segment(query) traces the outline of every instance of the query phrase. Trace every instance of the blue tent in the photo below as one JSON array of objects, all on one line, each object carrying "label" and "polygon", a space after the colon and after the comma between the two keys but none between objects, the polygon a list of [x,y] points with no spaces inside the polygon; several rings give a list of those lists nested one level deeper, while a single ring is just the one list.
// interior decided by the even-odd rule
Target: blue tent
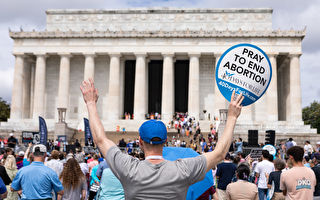
[{"label": "blue tent", "polygon": [[[213,185],[213,178],[212,171],[209,171],[203,180],[196,183],[190,186],[188,190],[187,196],[186,200],[194,200],[198,198],[200,196]],[[172,161],[176,160],[180,158],[186,158],[195,157],[199,155],[199,154],[190,148],[174,147],[164,147],[163,151],[163,155],[164,159]]]}]

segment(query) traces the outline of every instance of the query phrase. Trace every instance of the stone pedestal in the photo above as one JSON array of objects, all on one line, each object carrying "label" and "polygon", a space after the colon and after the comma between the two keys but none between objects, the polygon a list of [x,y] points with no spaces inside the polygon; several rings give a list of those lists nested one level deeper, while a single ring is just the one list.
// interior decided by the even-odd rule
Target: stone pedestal
[{"label": "stone pedestal", "polygon": [[74,132],[74,130],[68,127],[67,123],[63,122],[57,122],[59,123],[55,123],[54,130],[54,139],[56,139],[61,135],[65,135],[66,137],[66,139],[69,143],[72,140]]}]

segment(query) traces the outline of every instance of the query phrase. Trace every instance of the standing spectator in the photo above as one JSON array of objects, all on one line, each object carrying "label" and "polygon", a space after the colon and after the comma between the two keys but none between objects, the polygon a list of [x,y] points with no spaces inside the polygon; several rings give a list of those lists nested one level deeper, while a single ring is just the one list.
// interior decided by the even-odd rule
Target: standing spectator
[{"label": "standing spectator", "polygon": [[320,153],[318,152],[316,152],[313,157],[314,168],[313,166],[312,169],[314,171],[316,178],[316,184],[314,192],[314,200],[320,200]]},{"label": "standing spectator", "polygon": [[315,187],[316,183],[316,178],[314,172],[310,169],[304,166],[302,162],[304,153],[304,149],[299,146],[294,146],[287,150],[287,155],[289,158],[289,162],[291,162],[293,166],[292,168],[286,171],[281,174],[280,183],[280,188],[283,192],[287,199],[312,200]]},{"label": "standing spectator", "polygon": [[292,137],[291,139],[290,137],[289,139],[285,144],[286,150],[287,150],[293,146],[294,146],[293,141]]},{"label": "standing spectator", "polygon": [[63,164],[64,163],[60,162],[59,157],[59,152],[57,150],[53,150],[51,153],[51,160],[45,163],[45,167],[46,166],[50,168],[57,173],[58,177],[59,177],[63,169]]},{"label": "standing spectator", "polygon": [[268,190],[267,181],[267,177],[273,170],[274,172],[274,167],[273,163],[269,161],[269,153],[267,150],[263,150],[262,153],[262,161],[257,164],[255,168],[256,177],[259,178],[258,183],[258,188],[259,200],[263,200],[266,198]]},{"label": "standing spectator", "polygon": [[89,168],[88,164],[84,161],[84,157],[79,157],[77,158],[76,158],[80,166],[81,170],[86,177],[88,176],[89,178]]},{"label": "standing spectator", "polygon": [[91,182],[90,180],[90,185],[89,200],[93,200],[95,197],[99,189],[100,185],[100,181],[98,177],[97,176],[97,171],[99,167],[99,165],[97,165],[93,167],[91,172],[90,174]]},{"label": "standing spectator", "polygon": [[24,155],[25,154],[24,151],[19,151],[18,156],[16,156],[16,161],[17,169],[19,169],[23,167],[23,163]]},{"label": "standing spectator", "polygon": [[59,139],[56,139],[55,143],[54,141],[54,146],[55,150],[60,151],[61,141],[60,143]]},{"label": "standing spectator", "polygon": [[126,146],[126,151],[129,155],[133,150],[133,141],[131,140],[129,140],[128,144]]},{"label": "standing spectator", "polygon": [[13,149],[14,150],[17,143],[17,139],[15,138],[13,133],[10,133],[7,144],[8,144],[8,147]]},{"label": "standing spectator", "polygon": [[249,175],[250,173],[250,169],[247,163],[241,163],[238,167],[236,171],[236,174],[238,181],[233,183],[229,184],[226,189],[226,199],[231,200],[245,199],[248,200],[258,200],[258,190],[256,185],[252,183],[248,182]]},{"label": "standing spectator", "polygon": [[186,142],[183,140],[180,145],[180,147],[186,147]]},{"label": "standing spectator", "polygon": [[305,156],[309,156],[310,157],[313,152],[313,148],[311,144],[310,145],[310,141],[305,141],[304,149],[305,153]]},{"label": "standing spectator", "polygon": [[82,148],[80,143],[78,139],[77,138],[74,144],[76,146],[74,147],[80,150],[80,152]]},{"label": "standing spectator", "polygon": [[30,154],[30,150],[32,146],[32,143],[30,143],[29,142],[28,147],[24,155],[23,164],[24,167],[30,165],[30,164],[33,160],[33,156]]},{"label": "standing spectator", "polygon": [[217,189],[218,199],[224,200],[227,198],[226,189],[229,183],[231,183],[232,179],[235,174],[236,169],[237,169],[236,165],[232,163],[230,154],[228,153],[227,153],[223,162],[217,165],[216,177],[218,181],[218,185]]},{"label": "standing spectator", "polygon": [[243,149],[242,150],[243,145],[242,138],[238,138],[238,141],[235,143],[236,149],[237,147],[236,154],[241,153],[242,153]]},{"label": "standing spectator", "polygon": [[123,138],[119,141],[119,145],[118,145],[122,151],[123,150],[125,149],[127,144],[126,143],[124,140],[124,138]]},{"label": "standing spectator", "polygon": [[7,190],[5,185],[2,179],[0,177],[0,199],[5,199],[7,196]]},{"label": "standing spectator", "polygon": [[[109,167],[107,167],[103,169],[100,181],[100,187],[99,191],[97,195],[97,199],[101,199],[116,200],[125,199],[124,192],[122,185],[119,180],[119,179],[116,178]],[[99,164],[102,165],[100,164],[106,161],[104,161]],[[98,170],[97,173],[98,175]]]},{"label": "standing spectator", "polygon": [[[17,169],[16,160],[13,155],[9,155],[6,160],[5,165],[4,164],[7,173],[11,180],[15,180],[14,179],[18,171]],[[17,200],[18,198],[18,193],[10,190],[10,185],[7,185],[7,190],[8,192],[6,200]]]},{"label": "standing spectator", "polygon": [[99,164],[98,160],[99,158],[100,157],[96,154],[93,155],[93,160],[88,164],[89,168],[89,173],[90,175],[93,168],[94,167]]},{"label": "standing spectator", "polygon": [[11,190],[18,191],[22,189],[22,199],[52,199],[52,190],[59,194],[63,195],[63,187],[57,175],[53,170],[43,164],[46,156],[47,150],[45,146],[41,144],[33,146],[33,154],[34,160],[29,166],[21,168],[18,172],[16,176],[11,185]]},{"label": "standing spectator", "polygon": [[320,142],[319,140],[316,144],[316,151],[319,152],[320,152]]},{"label": "standing spectator", "polygon": [[200,143],[201,148],[202,152],[204,152],[206,147],[207,147],[207,144],[204,138],[203,137]]},{"label": "standing spectator", "polygon": [[77,200],[79,199],[84,200],[86,196],[87,186],[86,178],[82,172],[78,163],[75,158],[70,158],[66,163],[62,172],[60,176],[60,179],[64,188],[64,194],[62,195],[58,195],[58,200]]},{"label": "standing spectator", "polygon": [[272,184],[274,184],[274,191],[273,195],[272,200],[284,200],[285,198],[283,195],[282,191],[280,189],[280,179],[282,171],[286,166],[286,164],[283,160],[279,159],[277,159],[274,161],[274,165],[275,171],[270,173],[268,180],[268,187],[269,189],[272,188]]},{"label": "standing spectator", "polygon": [[8,185],[12,182],[6,171],[5,167],[1,165],[0,166],[0,176],[3,181],[5,185]]}]

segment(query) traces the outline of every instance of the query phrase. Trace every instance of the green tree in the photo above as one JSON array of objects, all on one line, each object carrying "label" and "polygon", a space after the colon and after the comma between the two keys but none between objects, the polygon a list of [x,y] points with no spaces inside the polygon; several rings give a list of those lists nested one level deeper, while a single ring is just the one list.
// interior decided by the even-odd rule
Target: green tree
[{"label": "green tree", "polygon": [[303,107],[302,116],[303,120],[305,124],[310,124],[312,128],[316,128],[319,135],[320,131],[320,103],[316,101],[314,101],[311,105],[304,108]]},{"label": "green tree", "polygon": [[10,113],[10,104],[8,103],[0,97],[0,121],[7,121],[8,117],[9,119]]}]

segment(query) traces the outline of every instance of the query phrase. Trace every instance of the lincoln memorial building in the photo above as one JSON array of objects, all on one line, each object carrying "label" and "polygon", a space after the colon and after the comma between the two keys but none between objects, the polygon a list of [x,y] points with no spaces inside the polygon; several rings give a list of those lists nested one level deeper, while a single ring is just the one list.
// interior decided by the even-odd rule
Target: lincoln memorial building
[{"label": "lincoln memorial building", "polygon": [[[256,129],[260,132],[271,129],[278,134],[315,134],[316,130],[304,125],[302,117],[300,70],[304,70],[299,61],[302,54],[301,42],[306,34],[305,30],[273,30],[272,25],[272,9],[180,9],[166,8],[144,9],[104,10],[46,10],[46,26],[45,30],[22,31],[9,31],[10,37],[14,40],[13,53],[15,60],[11,112],[10,120],[1,126],[17,131],[28,130],[38,131],[38,116],[45,117],[49,131],[53,130],[59,118],[58,109],[66,110],[65,121],[70,128],[77,129],[87,115],[86,109],[79,87],[82,81],[93,77],[99,92],[98,110],[106,131],[115,131],[117,126],[126,127],[127,131],[137,131],[140,124],[145,120],[148,113],[159,113],[164,123],[168,124],[175,112],[187,112],[199,122],[203,131],[209,131],[209,125],[216,120],[221,120],[220,111],[227,108],[228,103],[221,94],[215,82],[215,72],[216,64],[224,51],[235,44],[246,43],[257,45],[269,56],[272,67],[272,80],[265,95],[255,103],[243,108],[235,130],[239,134],[247,134],[248,129]],[[125,114],[130,114],[130,119],[125,119]]]}]

